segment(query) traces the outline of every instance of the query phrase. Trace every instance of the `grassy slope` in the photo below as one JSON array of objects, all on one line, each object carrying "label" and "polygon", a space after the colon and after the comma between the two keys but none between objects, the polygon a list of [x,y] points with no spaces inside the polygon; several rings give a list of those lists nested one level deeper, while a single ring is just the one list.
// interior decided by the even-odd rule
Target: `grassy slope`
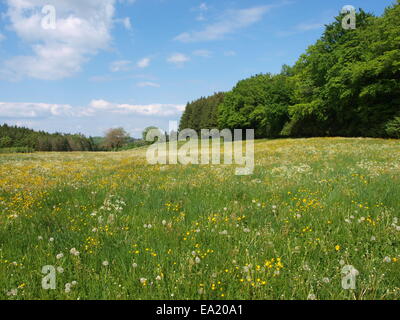
[{"label": "grassy slope", "polygon": [[[394,140],[336,138],[263,141],[256,141],[256,168],[253,176],[235,176],[233,166],[149,166],[144,159],[145,149],[116,153],[47,153],[8,155],[0,155],[0,299],[78,299],[187,299],[306,299],[312,293],[319,299],[400,299],[399,232],[396,221],[400,214],[400,143]],[[41,288],[41,268],[45,265],[60,267],[65,271],[57,274],[57,289],[46,291]],[[356,291],[343,290],[341,284],[342,263],[353,265],[359,272]],[[69,293],[65,292],[65,284],[77,281]],[[17,296],[7,296],[7,292],[18,287]],[[72,247],[81,252],[76,256],[69,253]],[[58,253],[64,253],[62,259],[55,258]]]}]

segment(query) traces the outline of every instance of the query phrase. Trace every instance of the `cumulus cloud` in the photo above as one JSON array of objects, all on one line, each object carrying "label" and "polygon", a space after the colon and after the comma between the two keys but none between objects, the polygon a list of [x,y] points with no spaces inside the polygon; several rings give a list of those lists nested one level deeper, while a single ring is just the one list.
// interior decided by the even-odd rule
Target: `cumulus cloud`
[{"label": "cumulus cloud", "polygon": [[141,68],[145,68],[149,66],[151,61],[151,59],[146,57],[147,58],[144,58],[138,61],[137,63],[137,67]]},{"label": "cumulus cloud", "polygon": [[187,56],[181,53],[174,53],[167,58],[167,62],[174,64],[177,66],[183,66],[186,62],[190,61],[190,58]]},{"label": "cumulus cloud", "polygon": [[185,107],[184,105],[166,104],[151,104],[145,105],[123,104],[119,104],[113,103],[103,100],[93,100],[85,111],[87,115],[91,115],[96,113],[100,111],[104,111],[116,114],[126,115],[130,114],[134,114],[148,116],[170,116],[177,115],[183,112]]},{"label": "cumulus cloud", "polygon": [[13,119],[34,119],[57,118],[64,119],[65,117],[72,118],[92,117],[94,116],[98,117],[110,115],[121,116],[131,115],[150,116],[163,117],[180,115],[185,110],[185,105],[173,104],[148,104],[144,105],[138,104],[124,104],[114,103],[100,99],[90,101],[89,106],[83,107],[73,107],[67,104],[28,103],[4,102],[0,102],[0,118]]},{"label": "cumulus cloud", "polygon": [[261,20],[263,16],[275,6],[273,5],[266,5],[264,6],[260,6],[236,10],[230,10],[226,12],[216,21],[206,26],[203,30],[186,32],[180,34],[173,39],[185,43],[218,40],[229,34],[233,33],[241,29],[249,26]]},{"label": "cumulus cloud", "polygon": [[115,10],[115,0],[73,0],[56,2],[56,29],[47,29],[42,27],[42,21],[43,17],[42,8],[48,4],[48,0],[5,0],[8,7],[6,15],[10,23],[9,28],[16,33],[20,39],[31,47],[33,55],[17,56],[6,61],[2,67],[2,74],[15,79],[27,77],[46,80],[55,80],[68,77],[80,71],[84,63],[93,55],[104,49],[108,48],[111,38],[110,32],[112,27]]},{"label": "cumulus cloud", "polygon": [[63,116],[72,115],[72,107],[69,105],[54,104],[38,103],[12,103],[0,102],[0,118],[44,118],[54,116]]}]

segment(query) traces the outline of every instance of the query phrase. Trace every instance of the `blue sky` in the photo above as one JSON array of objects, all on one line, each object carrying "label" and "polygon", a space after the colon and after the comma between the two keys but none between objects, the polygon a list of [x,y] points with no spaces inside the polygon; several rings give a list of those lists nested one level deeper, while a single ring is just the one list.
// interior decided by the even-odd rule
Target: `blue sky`
[{"label": "blue sky", "polygon": [[[0,123],[16,124],[52,132],[59,131],[69,133],[81,132],[88,135],[102,135],[107,128],[122,126],[133,136],[139,136],[142,129],[152,124],[166,129],[169,121],[179,119],[186,103],[202,96],[207,96],[215,92],[230,90],[239,80],[258,73],[278,73],[283,64],[293,64],[302,52],[322,34],[324,24],[331,23],[344,5],[352,5],[381,16],[385,7],[395,2],[391,0],[351,0],[347,1],[297,0],[211,0],[207,1],[183,0],[0,0]],[[43,21],[47,21],[49,11],[41,12],[45,5],[54,6],[56,15],[55,28],[43,27]]]}]

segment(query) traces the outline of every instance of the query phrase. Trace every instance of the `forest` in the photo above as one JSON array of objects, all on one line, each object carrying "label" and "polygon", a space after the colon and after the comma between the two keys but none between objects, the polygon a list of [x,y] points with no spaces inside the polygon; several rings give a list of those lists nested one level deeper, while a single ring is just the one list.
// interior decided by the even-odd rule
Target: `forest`
[{"label": "forest", "polygon": [[188,103],[181,119],[180,129],[191,128],[196,130],[216,128],[221,129],[248,128],[254,129],[257,138],[334,136],[400,138],[400,0],[396,4],[387,8],[380,18],[360,9],[356,15],[356,30],[345,30],[342,26],[343,15],[337,16],[334,22],[326,26],[323,35],[301,55],[293,66],[284,65],[279,74],[259,74],[238,82],[230,92],[219,93]]}]

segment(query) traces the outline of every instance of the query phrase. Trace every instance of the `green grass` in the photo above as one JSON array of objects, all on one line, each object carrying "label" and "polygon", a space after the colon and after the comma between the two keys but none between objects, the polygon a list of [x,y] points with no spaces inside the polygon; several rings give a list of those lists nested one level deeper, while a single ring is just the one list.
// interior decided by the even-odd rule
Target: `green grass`
[{"label": "green grass", "polygon": [[[151,166],[144,161],[145,149],[114,153],[43,153],[0,156],[0,299],[306,299],[314,295],[318,299],[400,299],[400,221],[396,222],[400,215],[400,146],[397,140],[335,138],[262,141],[256,141],[256,167],[252,176],[235,176],[233,166]],[[55,290],[43,290],[41,268],[46,265],[62,267],[64,271],[57,274]],[[355,290],[344,290],[341,286],[343,265],[353,265],[359,272]],[[70,292],[65,292],[65,284],[76,281]],[[72,247],[80,252],[76,257],[70,253]]]}]

